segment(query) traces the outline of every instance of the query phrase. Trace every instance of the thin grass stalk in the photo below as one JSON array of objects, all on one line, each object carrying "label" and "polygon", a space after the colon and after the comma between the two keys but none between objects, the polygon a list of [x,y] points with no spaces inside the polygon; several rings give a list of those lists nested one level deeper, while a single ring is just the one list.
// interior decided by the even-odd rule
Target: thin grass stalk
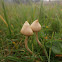
[{"label": "thin grass stalk", "polygon": [[[51,43],[51,47],[49,49],[49,53],[48,62],[50,62],[51,50],[52,52],[51,48],[52,50],[52,41]],[[50,40],[53,40],[54,35],[54,31],[52,34],[52,39]]]},{"label": "thin grass stalk", "polygon": [[32,45],[32,52],[34,52],[33,42]]},{"label": "thin grass stalk", "polygon": [[49,50],[49,55],[48,62],[50,62],[51,51],[51,47]]},{"label": "thin grass stalk", "polygon": [[8,24],[7,23],[1,15],[0,16],[0,17],[2,20],[6,25],[8,28]]},{"label": "thin grass stalk", "polygon": [[46,49],[44,45],[43,46],[45,53],[45,54],[48,60],[48,54]]},{"label": "thin grass stalk", "polygon": [[9,22],[7,14],[4,3],[4,0],[2,0],[2,6],[5,19],[8,25],[8,28],[10,36],[11,38],[11,29],[10,22]]}]

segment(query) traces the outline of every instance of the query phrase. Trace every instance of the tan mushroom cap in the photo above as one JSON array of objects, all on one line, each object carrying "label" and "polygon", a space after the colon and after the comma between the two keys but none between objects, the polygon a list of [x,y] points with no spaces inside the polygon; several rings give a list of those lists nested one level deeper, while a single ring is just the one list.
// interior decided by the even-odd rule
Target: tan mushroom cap
[{"label": "tan mushroom cap", "polygon": [[41,26],[38,20],[35,20],[31,25],[32,30],[35,32],[37,32],[41,30]]},{"label": "tan mushroom cap", "polygon": [[21,30],[21,33],[27,36],[29,36],[33,35],[33,32],[29,23],[26,21],[23,26]]}]

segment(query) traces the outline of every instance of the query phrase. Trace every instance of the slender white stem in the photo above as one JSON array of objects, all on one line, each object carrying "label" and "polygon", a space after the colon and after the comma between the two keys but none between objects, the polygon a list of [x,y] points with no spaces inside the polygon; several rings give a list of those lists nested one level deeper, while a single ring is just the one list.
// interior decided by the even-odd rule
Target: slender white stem
[{"label": "slender white stem", "polygon": [[26,36],[25,39],[25,48],[26,48],[28,52],[30,52],[31,55],[32,53],[32,52],[29,48],[27,42],[28,44],[28,36]]},{"label": "slender white stem", "polygon": [[38,38],[38,32],[35,32],[36,36],[36,39],[39,45],[42,46],[42,45]]}]

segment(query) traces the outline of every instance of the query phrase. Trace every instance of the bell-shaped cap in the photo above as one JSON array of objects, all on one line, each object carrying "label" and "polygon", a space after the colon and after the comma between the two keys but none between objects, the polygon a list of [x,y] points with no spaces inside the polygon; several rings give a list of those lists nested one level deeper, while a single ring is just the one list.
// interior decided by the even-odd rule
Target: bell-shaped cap
[{"label": "bell-shaped cap", "polygon": [[27,36],[29,36],[33,35],[33,32],[29,23],[26,21],[23,26],[21,30],[21,33]]},{"label": "bell-shaped cap", "polygon": [[37,32],[41,30],[41,26],[38,20],[35,20],[31,25],[32,30],[35,32]]}]

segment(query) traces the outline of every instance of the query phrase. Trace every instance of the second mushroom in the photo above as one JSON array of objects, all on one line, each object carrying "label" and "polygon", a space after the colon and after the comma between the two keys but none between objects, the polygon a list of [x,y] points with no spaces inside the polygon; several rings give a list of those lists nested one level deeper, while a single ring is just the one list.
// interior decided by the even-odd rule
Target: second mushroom
[{"label": "second mushroom", "polygon": [[38,38],[38,33],[41,29],[41,26],[38,20],[35,20],[31,25],[32,30],[34,31],[36,35],[36,39],[39,45],[42,46],[42,45]]}]

